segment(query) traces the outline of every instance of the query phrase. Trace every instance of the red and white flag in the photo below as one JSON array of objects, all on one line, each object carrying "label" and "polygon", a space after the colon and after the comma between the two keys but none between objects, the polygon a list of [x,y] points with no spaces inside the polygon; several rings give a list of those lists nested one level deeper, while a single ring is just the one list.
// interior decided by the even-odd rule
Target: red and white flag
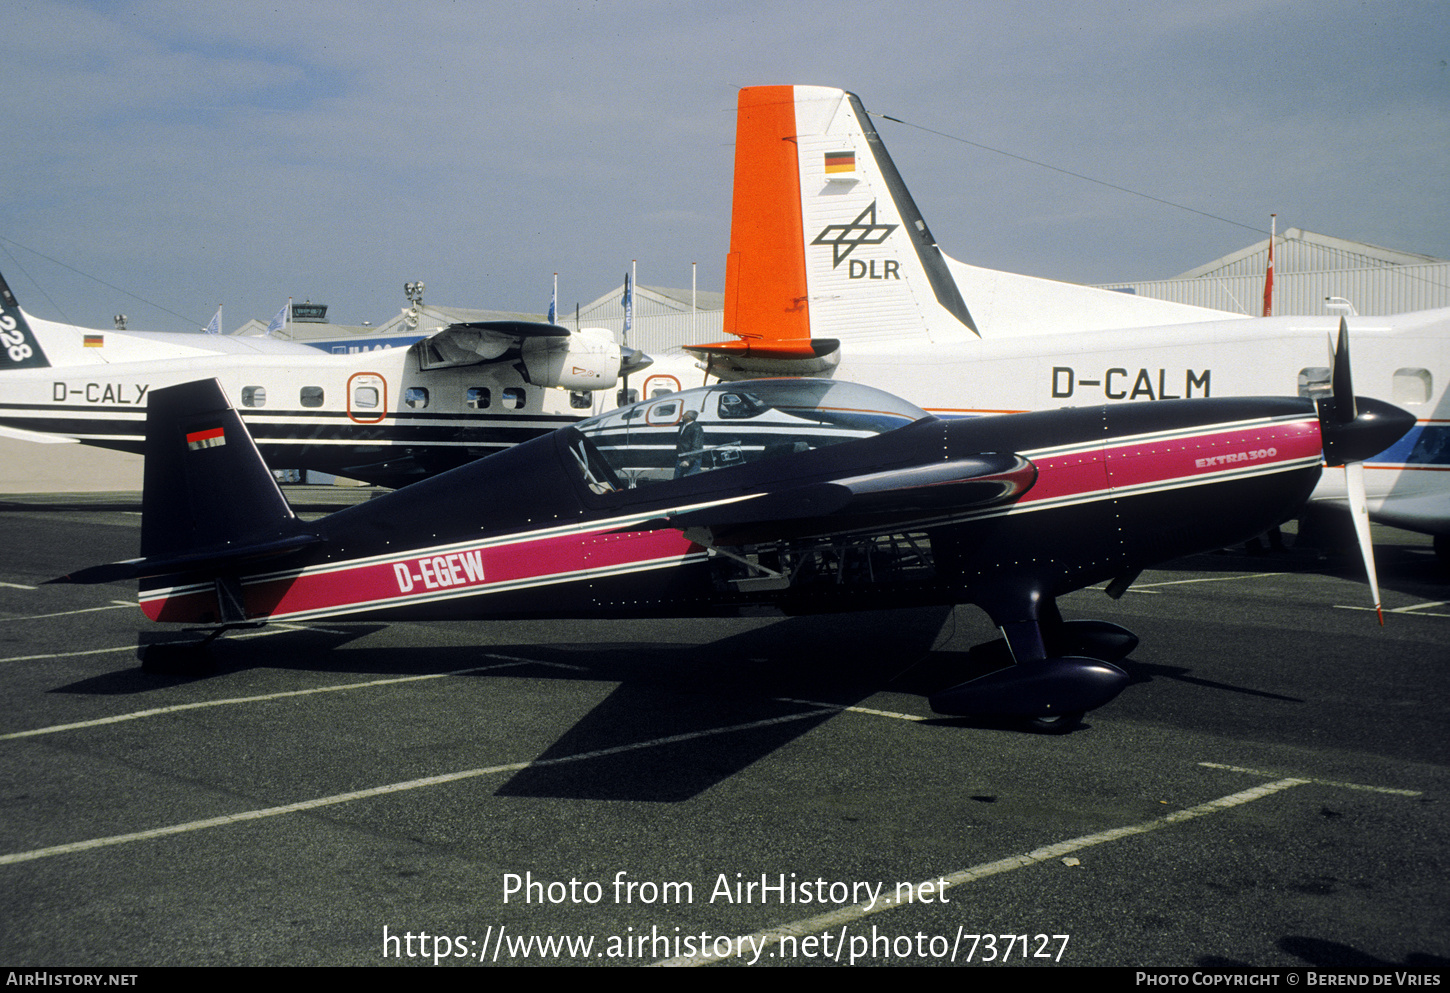
[{"label": "red and white flag", "polygon": [[1276,214],[1271,214],[1271,234],[1268,247],[1268,258],[1265,277],[1263,303],[1263,317],[1271,316],[1274,269],[1273,255],[1276,219]]}]

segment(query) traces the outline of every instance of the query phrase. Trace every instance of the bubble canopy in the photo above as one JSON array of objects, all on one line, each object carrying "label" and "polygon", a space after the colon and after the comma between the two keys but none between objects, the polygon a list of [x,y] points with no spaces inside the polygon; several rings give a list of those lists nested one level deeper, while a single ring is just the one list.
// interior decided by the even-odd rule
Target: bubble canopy
[{"label": "bubble canopy", "polygon": [[916,406],[881,390],[853,383],[828,380],[784,379],[724,383],[665,395],[582,421],[567,431],[566,444],[593,492],[600,493],[692,476],[883,434],[931,416]]}]

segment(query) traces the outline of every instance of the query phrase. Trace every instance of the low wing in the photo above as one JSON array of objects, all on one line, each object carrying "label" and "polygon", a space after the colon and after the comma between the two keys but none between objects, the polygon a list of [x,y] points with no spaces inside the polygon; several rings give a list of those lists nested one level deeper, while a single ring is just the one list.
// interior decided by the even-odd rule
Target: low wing
[{"label": "low wing", "polygon": [[708,532],[709,544],[735,545],[785,539],[877,533],[948,523],[956,517],[1017,499],[1034,484],[1038,470],[1030,460],[1012,453],[986,453],[963,458],[854,476],[757,494],[741,499],[647,521],[645,528],[672,528],[692,532]]}]

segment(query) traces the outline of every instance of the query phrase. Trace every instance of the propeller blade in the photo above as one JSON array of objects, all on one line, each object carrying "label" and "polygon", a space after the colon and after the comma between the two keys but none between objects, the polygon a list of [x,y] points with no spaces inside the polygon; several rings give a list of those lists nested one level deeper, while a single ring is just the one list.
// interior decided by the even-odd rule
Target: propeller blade
[{"label": "propeller blade", "polygon": [[1364,468],[1362,462],[1348,462],[1344,467],[1347,497],[1356,535],[1380,625],[1384,625],[1382,602],[1378,585],[1371,538],[1364,481]]},{"label": "propeller blade", "polygon": [[[1332,408],[1328,418],[1340,429],[1326,432],[1326,449],[1340,451],[1346,447],[1336,436],[1355,431],[1359,417],[1358,405],[1353,392],[1349,347],[1349,337],[1346,318],[1341,317],[1338,338],[1332,353]],[[1343,451],[1347,501],[1380,625],[1384,624],[1382,604],[1375,567],[1364,479],[1363,453]],[[1367,405],[1365,423],[1378,421],[1383,415],[1376,405]]]},{"label": "propeller blade", "polygon": [[1357,415],[1357,407],[1353,390],[1350,366],[1349,337],[1346,320],[1342,315],[1337,344],[1333,347],[1332,392],[1335,402],[1335,416],[1339,423],[1346,424],[1353,422]]}]

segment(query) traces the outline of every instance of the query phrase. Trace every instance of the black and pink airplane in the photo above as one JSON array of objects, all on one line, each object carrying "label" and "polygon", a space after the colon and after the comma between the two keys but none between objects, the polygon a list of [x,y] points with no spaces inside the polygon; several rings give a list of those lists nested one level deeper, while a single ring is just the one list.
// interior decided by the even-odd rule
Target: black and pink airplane
[{"label": "black and pink airplane", "polygon": [[1107,622],[1062,619],[1055,600],[1070,591],[1105,581],[1118,594],[1147,566],[1252,538],[1297,513],[1328,464],[1351,463],[1383,450],[1413,425],[1413,417],[1384,402],[1354,399],[1348,389],[1346,347],[1335,399],[1231,398],[1092,407],[944,421],[875,388],[828,380],[759,380],[702,387],[619,409],[316,521],[297,519],[216,380],[154,390],[147,413],[141,559],[83,570],[64,581],[93,583],[138,577],[142,610],[153,620],[208,627],[211,634],[270,621],[534,618],[717,617],[772,610],[792,614],[975,603],[1002,629],[1001,669],[933,694],[930,705],[941,714],[1019,717],[1042,729],[1065,730],[1119,693],[1129,678],[1116,664],[1138,644],[1131,632]]}]

